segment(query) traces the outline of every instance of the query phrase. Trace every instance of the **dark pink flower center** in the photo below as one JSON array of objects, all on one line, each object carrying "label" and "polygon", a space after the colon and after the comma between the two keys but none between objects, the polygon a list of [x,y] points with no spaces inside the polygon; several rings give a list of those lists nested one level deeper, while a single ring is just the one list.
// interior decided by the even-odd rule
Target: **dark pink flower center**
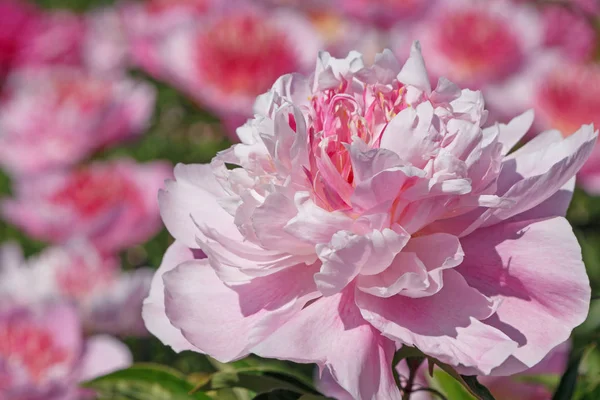
[{"label": "dark pink flower center", "polygon": [[548,119],[552,127],[558,129],[566,135],[572,134],[583,124],[594,123],[595,126],[600,126],[600,66],[569,66],[548,74],[539,87],[536,96],[536,108],[542,115]]},{"label": "dark pink flower center", "polygon": [[67,350],[59,346],[55,341],[50,332],[27,321],[17,321],[11,320],[0,324],[0,357],[9,363],[25,369],[33,381],[40,382],[44,379],[47,372],[52,368],[68,362],[72,356]]},{"label": "dark pink flower center", "polygon": [[489,80],[501,79],[511,74],[520,65],[522,54],[517,38],[513,33],[507,23],[500,18],[488,12],[471,10],[472,11],[459,11],[443,16],[439,24],[437,38],[439,49],[455,64],[457,79],[472,79],[471,74]]},{"label": "dark pink flower center", "polygon": [[82,217],[92,217],[105,210],[129,203],[140,204],[141,200],[135,190],[132,190],[130,182],[120,175],[118,171],[109,169],[101,171],[92,171],[83,169],[73,173],[73,174],[63,187],[52,195],[50,200],[55,204],[75,209]]},{"label": "dark pink flower center", "polygon": [[295,53],[283,32],[273,25],[266,19],[254,14],[243,14],[224,16],[199,36],[197,40],[199,49],[197,63],[199,71],[209,83],[225,93],[249,96],[254,96],[266,92],[279,76],[292,72],[298,69]]},{"label": "dark pink flower center", "polygon": [[110,268],[104,268],[104,265],[91,265],[82,257],[74,257],[69,265],[65,265],[56,272],[56,280],[61,293],[68,298],[79,299],[84,299],[95,291],[108,286],[115,280],[114,270]]}]

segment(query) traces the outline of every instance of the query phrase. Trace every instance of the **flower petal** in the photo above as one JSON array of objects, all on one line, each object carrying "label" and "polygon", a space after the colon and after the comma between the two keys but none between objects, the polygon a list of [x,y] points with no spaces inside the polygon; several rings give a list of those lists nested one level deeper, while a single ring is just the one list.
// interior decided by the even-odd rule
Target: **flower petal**
[{"label": "flower petal", "polygon": [[197,348],[193,345],[181,334],[180,330],[174,327],[169,320],[165,311],[164,290],[163,275],[184,262],[195,259],[193,251],[177,240],[167,250],[164,256],[161,264],[154,276],[148,297],[144,301],[142,315],[147,329],[165,344],[173,348],[174,351],[178,352],[186,350],[197,350]]},{"label": "flower petal", "polygon": [[223,362],[227,362],[247,355],[251,348],[269,335],[301,309],[309,301],[318,296],[311,278],[316,271],[315,267],[300,265],[288,268],[268,276],[254,279],[249,282],[230,287],[226,286],[217,276],[206,260],[194,260],[181,264],[173,270],[164,274],[166,314],[173,325],[182,331],[183,336],[202,351]]},{"label": "flower petal", "polygon": [[129,367],[133,363],[133,358],[129,349],[125,344],[114,338],[108,335],[97,335],[87,339],[85,351],[81,366],[79,379],[83,382],[92,379],[108,374],[115,371]]},{"label": "flower petal", "polygon": [[365,235],[358,235],[348,231],[342,231],[335,233],[328,244],[321,244],[316,246],[317,254],[323,263],[320,272],[314,278],[318,288],[326,297],[339,292],[351,282],[358,274],[373,275],[380,273],[388,267],[394,258],[402,249],[411,237],[398,226],[396,231],[387,228],[381,231],[375,230]]},{"label": "flower petal", "polygon": [[494,312],[494,303],[473,288],[469,287],[464,279],[456,271],[450,270],[444,272],[444,286],[437,294],[428,297],[414,298],[398,295],[385,299],[357,291],[356,298],[357,304],[366,320],[386,336],[407,345],[414,346],[429,355],[451,365],[471,367],[481,374],[487,374],[494,368],[503,363],[516,348],[517,344],[501,331],[481,322]]},{"label": "flower petal", "polygon": [[401,398],[393,378],[391,364],[395,348],[393,341],[383,337],[362,318],[354,303],[352,292],[353,288],[349,288],[344,292],[320,299],[305,308],[262,343],[252,350],[259,356],[284,359],[302,363],[317,363],[323,374],[330,374],[341,387],[357,400],[374,399],[390,400]]},{"label": "flower petal", "polygon": [[493,373],[502,375],[517,373],[536,364],[553,348],[567,339],[573,328],[583,322],[588,312],[590,297],[589,283],[581,257],[581,250],[568,222],[562,216],[544,220],[504,223],[479,230],[461,240],[466,256],[464,262],[457,269],[465,278],[470,285],[488,296],[501,301],[495,316],[485,323],[502,330],[520,345],[507,364]]},{"label": "flower petal", "polygon": [[190,165],[178,164],[175,168],[175,181],[166,181],[166,188],[159,192],[159,203],[162,218],[168,230],[175,238],[191,248],[198,248],[197,237],[202,235],[194,221],[208,223],[219,228],[229,234],[239,233],[235,228],[232,217],[218,204],[218,198],[227,195],[223,189],[216,180],[211,166],[196,164]]}]

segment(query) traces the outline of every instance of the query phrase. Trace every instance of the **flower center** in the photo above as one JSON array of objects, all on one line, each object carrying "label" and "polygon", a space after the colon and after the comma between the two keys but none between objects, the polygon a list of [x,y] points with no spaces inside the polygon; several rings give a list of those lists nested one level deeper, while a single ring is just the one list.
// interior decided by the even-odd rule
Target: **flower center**
[{"label": "flower center", "polygon": [[7,360],[8,364],[14,365],[24,369],[35,382],[40,383],[52,368],[66,363],[70,360],[71,356],[67,350],[62,348],[55,343],[51,333],[27,321],[18,321],[10,320],[0,324],[0,358]]},{"label": "flower center", "polygon": [[91,265],[82,257],[74,257],[67,266],[65,265],[56,272],[56,279],[60,292],[66,297],[80,300],[90,296],[93,292],[106,287],[116,278],[112,270],[108,268],[104,268],[104,265]]},{"label": "flower center", "polygon": [[286,39],[285,34],[267,20],[254,14],[240,14],[238,15],[225,16],[200,35],[198,42],[199,49],[197,62],[198,70],[208,81],[222,92],[247,96],[253,96],[266,92],[278,77],[298,69],[294,51]]},{"label": "flower center", "polygon": [[456,64],[453,78],[461,80],[473,79],[473,74],[480,79],[493,80],[501,79],[509,75],[517,68],[521,61],[522,55],[518,40],[505,22],[498,17],[486,12],[472,11],[458,11],[445,16],[439,23],[437,38],[439,49]]},{"label": "flower center", "polygon": [[547,75],[538,88],[536,95],[536,108],[542,115],[548,119],[551,125],[567,135],[574,133],[582,124],[594,123],[595,126],[600,126],[600,66],[574,66],[567,68],[562,68]]},{"label": "flower center", "polygon": [[117,206],[134,197],[137,197],[135,191],[131,190],[129,183],[121,176],[119,176],[119,171],[109,170],[99,171],[79,170],[73,174],[65,185],[58,191],[52,195],[50,200],[55,204],[68,207],[73,208],[81,215],[85,217],[91,217],[106,209]]},{"label": "flower center", "polygon": [[381,137],[388,123],[393,117],[407,106],[404,100],[404,88],[397,83],[392,87],[369,87],[359,94],[352,93],[348,82],[344,81],[338,88],[324,91],[310,100],[312,106],[309,129],[311,149],[310,156],[310,166],[305,169],[306,176],[312,184],[317,204],[326,210],[351,209],[351,196],[355,185],[352,165],[347,146],[355,140],[361,140],[371,148],[378,148]]}]

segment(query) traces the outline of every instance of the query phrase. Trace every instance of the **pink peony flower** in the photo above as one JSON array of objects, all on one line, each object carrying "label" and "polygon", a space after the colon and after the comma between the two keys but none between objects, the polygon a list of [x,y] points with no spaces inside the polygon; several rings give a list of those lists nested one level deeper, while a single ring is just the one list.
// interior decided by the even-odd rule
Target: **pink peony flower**
[{"label": "pink peony flower", "polygon": [[378,56],[374,65],[366,68],[357,52],[339,60],[322,53],[310,78],[295,74],[282,76],[255,104],[255,118],[237,130],[241,143],[217,155],[210,165],[177,165],[174,178],[159,195],[161,216],[176,241],[166,254],[145,304],[144,318],[150,331],[176,350],[192,349],[226,362],[250,354],[316,364],[355,399],[399,399],[390,366],[397,347],[414,346],[465,374],[504,375],[521,372],[536,364],[586,318],[591,292],[577,241],[564,215],[570,199],[574,176],[592,150],[597,136],[590,125],[565,139],[550,132],[508,154],[533,123],[532,113],[525,113],[509,123],[481,129],[486,117],[482,93],[462,90],[444,78],[433,91],[417,43],[402,69],[388,50]]},{"label": "pink peony flower", "polygon": [[1,207],[4,218],[22,229],[33,238],[54,243],[62,243],[72,238],[83,236],[87,238],[104,253],[110,253],[145,242],[159,231],[161,227],[156,194],[165,179],[170,176],[168,164],[161,162],[138,164],[128,160],[121,160],[105,163],[96,163],[71,171],[51,173],[17,181],[14,198],[4,200]]},{"label": "pink peony flower", "polygon": [[78,388],[78,383],[129,366],[132,361],[131,354],[125,345],[110,336],[98,335],[84,341],[77,313],[65,304],[51,304],[28,307],[8,305],[4,301],[0,313],[0,390],[3,399],[52,400],[76,400],[86,393]]},{"label": "pink peony flower", "polygon": [[251,115],[253,102],[257,95],[267,90],[280,75],[298,70],[305,70],[312,62],[312,57],[320,47],[320,42],[310,23],[299,14],[279,9],[269,11],[242,3],[224,10],[217,9],[194,19],[193,23],[182,23],[175,29],[171,29],[149,38],[142,34],[139,43],[133,33],[132,55],[138,63],[150,73],[173,84],[226,120],[244,120]]},{"label": "pink peony flower", "polygon": [[68,301],[76,306],[86,331],[119,335],[145,335],[147,331],[141,318],[142,301],[148,294],[153,270],[149,268],[141,268],[131,272],[121,272],[117,258],[100,255],[95,248],[84,240],[73,240],[65,245],[48,248],[37,256],[25,261],[16,245],[4,245],[0,250],[0,257],[5,259],[4,266],[0,268],[0,296],[27,304],[52,301]]},{"label": "pink peony flower", "polygon": [[78,69],[61,68],[45,69],[21,69],[9,78],[4,98],[0,99],[0,165],[15,175],[28,175],[71,165],[83,159],[98,149],[141,133],[151,117],[155,96],[154,89],[148,84],[127,79],[102,78],[88,74]]}]

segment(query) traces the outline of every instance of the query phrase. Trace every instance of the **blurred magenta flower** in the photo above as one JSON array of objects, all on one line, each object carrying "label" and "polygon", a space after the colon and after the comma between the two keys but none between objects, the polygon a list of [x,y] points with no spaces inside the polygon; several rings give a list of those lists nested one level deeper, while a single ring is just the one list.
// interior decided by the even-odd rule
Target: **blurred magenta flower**
[{"label": "blurred magenta flower", "polygon": [[13,67],[20,51],[22,49],[32,33],[32,29],[38,17],[38,12],[33,6],[26,2],[15,0],[0,0],[0,86],[4,77]]},{"label": "blurred magenta flower", "polygon": [[16,181],[14,197],[3,201],[1,207],[3,217],[23,230],[31,237],[53,243],[64,243],[69,239],[82,236],[87,238],[104,253],[112,253],[144,242],[156,234],[161,227],[156,194],[165,179],[171,175],[169,164],[159,161],[143,164],[137,164],[131,160],[124,159],[108,162],[99,162],[70,171],[55,172]]},{"label": "blurred magenta flower", "polygon": [[[573,178],[592,150],[597,136],[590,125],[565,139],[551,132],[508,154],[533,123],[533,114],[528,112],[508,123],[481,129],[487,115],[481,93],[459,88],[444,78],[433,91],[418,44],[414,44],[410,57],[402,69],[389,50],[377,56],[374,66],[365,67],[359,54],[351,52],[345,60],[320,54],[314,74],[307,78],[297,74],[283,76],[254,104],[255,118],[237,130],[241,143],[217,155],[210,165],[179,165],[159,197],[162,219],[176,240],[165,256],[145,305],[144,318],[150,331],[177,350],[193,349],[225,362],[250,354],[316,364],[355,399],[399,398],[390,366],[395,350],[402,345],[414,346],[465,374],[502,375],[518,373],[533,366],[570,335],[571,330],[585,319],[590,302],[590,289],[579,246],[564,215],[573,189]],[[224,164],[240,166],[229,170]]]},{"label": "blurred magenta flower", "polygon": [[0,248],[0,259],[8,260],[0,270],[0,296],[25,304],[53,301],[68,301],[77,307],[83,325],[88,332],[105,333],[123,336],[139,336],[147,334],[141,315],[142,301],[148,294],[153,273],[151,268],[140,268],[130,272],[121,272],[118,259],[102,255],[91,245],[84,240],[76,239],[63,246],[49,247],[40,254],[25,261],[17,245],[7,244]]},{"label": "blurred magenta flower", "polygon": [[110,336],[99,335],[84,340],[82,330],[75,310],[64,304],[49,304],[30,307],[7,304],[4,300],[0,312],[0,389],[3,399],[52,400],[80,400],[86,393],[78,387],[78,383],[129,366],[133,359],[126,346]]},{"label": "blurred magenta flower", "polygon": [[0,100],[0,165],[13,175],[28,175],[71,165],[90,155],[93,151],[140,134],[146,126],[153,112],[155,96],[154,88],[145,83],[127,79],[101,78],[78,69],[57,68],[32,68],[20,69],[10,76],[6,84],[4,95]]},{"label": "blurred magenta flower", "polygon": [[227,122],[237,126],[251,115],[253,102],[257,95],[267,90],[279,76],[286,73],[305,70],[312,65],[314,56],[320,48],[320,41],[311,24],[301,14],[276,8],[271,10],[257,8],[245,2],[241,2],[224,9],[217,9],[149,38],[142,34],[139,43],[133,33],[132,51],[135,61],[153,75],[174,85],[217,114]]}]

